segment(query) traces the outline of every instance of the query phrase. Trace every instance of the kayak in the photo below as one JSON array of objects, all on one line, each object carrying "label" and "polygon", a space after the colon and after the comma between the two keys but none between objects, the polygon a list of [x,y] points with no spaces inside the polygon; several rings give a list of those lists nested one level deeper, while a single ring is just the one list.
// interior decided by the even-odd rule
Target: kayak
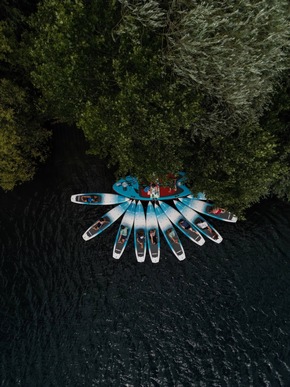
[{"label": "kayak", "polygon": [[172,223],[158,205],[155,202],[155,211],[159,225],[168,244],[171,250],[174,254],[180,261],[185,259],[185,253],[183,247],[179,238],[176,232]]},{"label": "kayak", "polygon": [[84,240],[88,240],[98,235],[106,229],[113,223],[126,211],[129,206],[131,202],[132,201],[128,201],[118,205],[118,206],[112,209],[106,213],[96,222],[86,230],[84,234],[82,236]]},{"label": "kayak", "polygon": [[135,251],[136,257],[138,262],[143,262],[145,261],[146,251],[146,223],[144,210],[141,201],[139,200],[136,207],[134,222],[134,237]]},{"label": "kayak", "polygon": [[[180,200],[180,201],[189,207],[198,212],[217,219],[228,222],[237,222],[238,218],[235,215],[228,211],[221,209],[217,208],[212,204],[199,200],[192,198],[191,195],[187,197],[178,199]],[[215,210],[216,208],[216,213],[214,213],[210,212],[214,209]]]},{"label": "kayak", "polygon": [[186,221],[180,212],[179,212],[174,208],[163,202],[159,201],[159,204],[161,208],[166,215],[175,226],[185,235],[191,240],[201,246],[205,243],[205,240],[192,224]]},{"label": "kayak", "polygon": [[118,260],[121,256],[128,242],[132,229],[134,221],[136,205],[136,201],[132,201],[123,218],[117,233],[113,250],[113,257]]},{"label": "kayak", "polygon": [[179,211],[186,219],[189,222],[201,233],[216,243],[221,243],[223,239],[216,229],[212,226],[203,218],[196,212],[192,209],[184,204],[176,200],[173,201],[175,205]]},{"label": "kayak", "polygon": [[110,205],[119,204],[124,202],[128,202],[130,199],[126,197],[120,195],[107,193],[80,193],[71,196],[71,202],[79,204],[90,205]]},{"label": "kayak", "polygon": [[149,254],[152,262],[155,263],[159,262],[160,256],[160,239],[158,222],[152,202],[149,202],[147,207],[146,218],[146,235]]}]

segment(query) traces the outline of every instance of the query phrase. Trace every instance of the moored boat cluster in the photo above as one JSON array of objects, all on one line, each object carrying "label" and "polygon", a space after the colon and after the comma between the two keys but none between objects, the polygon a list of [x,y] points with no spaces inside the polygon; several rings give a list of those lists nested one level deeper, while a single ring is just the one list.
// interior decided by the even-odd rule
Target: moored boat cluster
[{"label": "moored boat cluster", "polygon": [[[170,199],[175,199],[173,201],[175,208],[163,201],[169,199],[169,195],[156,198],[152,201],[146,199],[147,206],[145,210],[142,203],[142,196],[138,193],[135,187],[133,193],[122,192],[122,195],[105,193],[82,193],[71,196],[71,201],[75,203],[86,205],[118,205],[107,212],[85,231],[83,235],[83,240],[89,240],[100,234],[123,215],[117,232],[113,249],[113,257],[118,260],[122,255],[128,242],[130,236],[133,230],[133,237],[136,257],[138,262],[144,262],[147,251],[153,264],[159,262],[160,256],[160,229],[172,253],[180,260],[185,259],[185,253],[180,239],[175,229],[180,231],[193,242],[201,246],[205,243],[205,237],[216,243],[220,243],[223,239],[218,232],[201,214],[224,221],[231,222],[237,222],[237,217],[224,209],[216,208],[213,204],[208,202],[202,193],[195,197],[187,190],[183,191],[187,196],[181,195],[179,189],[178,194],[170,193]],[[116,187],[125,188],[122,183]],[[131,196],[135,195],[136,199]]]}]

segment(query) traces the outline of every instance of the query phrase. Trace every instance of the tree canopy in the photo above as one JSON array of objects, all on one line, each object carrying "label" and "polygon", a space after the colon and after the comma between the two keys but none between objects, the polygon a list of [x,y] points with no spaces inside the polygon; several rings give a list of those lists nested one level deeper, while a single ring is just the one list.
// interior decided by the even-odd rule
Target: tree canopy
[{"label": "tree canopy", "polygon": [[[92,153],[107,158],[116,171],[116,177],[130,173],[141,179],[151,180],[155,176],[163,177],[169,172],[186,171],[193,191],[202,190],[211,198],[239,214],[254,202],[271,193],[289,197],[289,180],[284,177],[289,174],[289,133],[285,117],[289,110],[289,88],[287,82],[290,52],[289,47],[290,38],[289,5],[285,0],[261,0],[232,2],[228,0],[214,2],[162,0],[96,0],[89,2],[82,0],[43,0],[25,21],[28,27],[21,34],[21,65],[28,83],[33,85],[41,112],[46,118],[78,126],[84,133]],[[9,48],[5,39],[0,42],[6,52]]]},{"label": "tree canopy", "polygon": [[25,73],[25,68],[24,63],[26,62],[27,48],[22,47],[21,38],[21,34],[26,31],[25,24],[25,12],[29,13],[26,2],[22,2],[22,11],[18,6],[16,1],[8,5],[4,0],[0,8],[2,17],[6,20],[0,21],[0,71],[1,75],[0,84],[0,187],[5,190],[11,190],[17,185],[32,179],[35,174],[38,163],[45,161],[48,151],[48,140],[50,136],[50,131],[42,127],[42,119],[37,108],[37,97],[34,89],[29,80],[30,76]]}]

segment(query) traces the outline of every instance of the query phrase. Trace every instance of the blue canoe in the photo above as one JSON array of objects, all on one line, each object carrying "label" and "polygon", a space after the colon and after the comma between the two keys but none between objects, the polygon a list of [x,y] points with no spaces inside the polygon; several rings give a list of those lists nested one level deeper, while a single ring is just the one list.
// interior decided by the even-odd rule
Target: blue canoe
[{"label": "blue canoe", "polygon": [[[175,230],[173,225],[166,215],[164,213],[160,207],[155,203],[155,211],[159,225],[168,244],[171,250],[174,254],[179,260],[184,260],[185,258],[185,253],[181,242]],[[169,235],[172,231],[174,235],[174,241],[170,235]]]},{"label": "blue canoe", "polygon": [[149,202],[147,207],[146,218],[146,234],[148,249],[149,254],[152,262],[155,263],[159,262],[160,256],[160,239],[158,222],[152,202]]},{"label": "blue canoe", "polygon": [[[133,199],[145,201],[151,201],[153,197],[150,193],[150,187],[143,184],[139,184],[138,179],[132,176],[128,176],[117,181],[113,186],[114,191],[120,195]],[[158,189],[154,197],[155,199],[162,200],[169,200],[178,198],[190,195],[192,193],[189,189],[185,184],[186,178],[184,174],[180,172],[175,180],[174,178],[173,187],[164,186],[160,183],[156,183]]]},{"label": "blue canoe", "polygon": [[146,222],[144,210],[141,201],[138,201],[136,208],[134,222],[134,239],[135,251],[136,257],[138,262],[143,262],[145,261],[146,251]]},{"label": "blue canoe", "polygon": [[[121,204],[106,213],[96,222],[86,230],[82,237],[83,237],[84,240],[88,240],[98,235],[106,229],[120,217],[126,211],[129,206],[131,202],[132,201],[128,201]],[[103,221],[99,220],[103,219]]]},{"label": "blue canoe", "polygon": [[196,243],[201,246],[205,243],[205,240],[192,224],[188,222],[188,226],[186,225],[188,227],[182,227],[182,223],[186,224],[185,220],[182,214],[172,207],[167,204],[163,202],[159,202],[159,205],[166,215],[175,226],[185,235],[192,241]]},{"label": "blue canoe", "polygon": [[129,201],[130,199],[126,197],[120,195],[107,193],[78,193],[80,194],[75,194],[71,196],[71,201],[74,203],[85,205],[113,205],[118,204]]},{"label": "blue canoe", "polygon": [[219,213],[212,213],[213,209],[215,209],[215,208],[214,204],[209,203],[199,200],[195,199],[190,196],[185,198],[180,198],[179,200],[186,205],[196,211],[203,214],[223,221],[235,223],[239,219],[235,215],[230,212],[223,209],[218,209]]},{"label": "blue canoe", "polygon": [[192,209],[184,204],[176,200],[175,199],[174,203],[179,211],[184,216],[186,220],[192,224],[199,232],[216,243],[221,243],[223,239],[216,229],[211,225],[202,217],[196,212]]},{"label": "blue canoe", "polygon": [[[120,225],[117,233],[113,250],[113,256],[115,259],[119,259],[123,253],[124,250],[128,242],[132,229],[134,221],[136,205],[136,201],[133,201],[130,205],[124,216]],[[124,228],[126,230],[127,234],[128,235],[120,235],[121,233],[121,229],[123,233]]]}]

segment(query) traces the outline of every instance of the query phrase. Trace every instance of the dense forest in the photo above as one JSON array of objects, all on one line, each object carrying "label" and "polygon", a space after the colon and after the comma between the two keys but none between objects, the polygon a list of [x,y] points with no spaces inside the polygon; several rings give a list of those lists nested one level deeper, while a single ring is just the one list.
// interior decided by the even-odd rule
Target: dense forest
[{"label": "dense forest", "polygon": [[89,153],[106,159],[118,178],[129,173],[150,181],[156,176],[163,177],[169,172],[186,171],[192,192],[203,191],[212,199],[240,215],[250,206],[264,197],[274,195],[290,201],[290,6],[287,0],[224,0],[214,1],[186,0],[42,0],[2,0],[0,7],[0,58],[1,62],[0,99],[0,187],[6,191],[33,178],[38,165],[46,160],[49,150],[50,127],[55,123],[74,126],[83,132],[89,146]]}]

